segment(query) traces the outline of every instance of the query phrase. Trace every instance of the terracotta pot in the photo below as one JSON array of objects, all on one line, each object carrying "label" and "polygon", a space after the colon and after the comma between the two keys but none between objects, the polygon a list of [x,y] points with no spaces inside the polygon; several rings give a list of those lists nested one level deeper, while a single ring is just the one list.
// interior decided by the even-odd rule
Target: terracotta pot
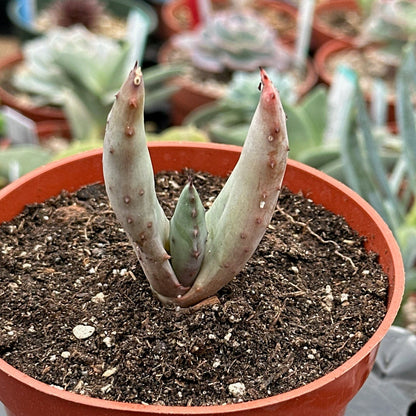
[{"label": "terracotta pot", "polygon": [[[314,66],[320,80],[330,86],[333,80],[333,73],[328,64],[329,60],[333,58],[337,54],[343,52],[354,51],[354,50],[358,51],[355,47],[348,43],[337,40],[330,40],[321,46],[316,52],[314,56]],[[394,124],[396,119],[395,112],[395,97],[392,93],[388,98],[387,121],[390,125]],[[364,90],[364,95],[367,103],[369,104],[371,100],[370,95],[368,92]],[[374,47],[378,47],[375,44]]]},{"label": "terracotta pot", "polygon": [[[217,90],[213,88],[202,88],[199,83],[193,82],[185,77],[178,76],[173,82],[181,88],[170,96],[171,108],[171,120],[174,125],[181,125],[186,116],[194,110],[199,107],[217,100],[223,97],[224,91]],[[303,97],[307,93],[317,84],[318,77],[314,67],[313,62],[308,60],[305,79],[297,86],[297,93],[299,97]],[[172,42],[166,41],[160,49],[158,59],[160,63],[167,63],[171,60],[169,57],[173,50]]]},{"label": "terracotta pot", "polygon": [[[172,0],[163,4],[161,11],[160,19],[161,35],[166,39],[177,33],[187,30],[192,30],[195,26],[189,4],[189,0]],[[287,21],[288,29],[278,31],[280,37],[285,41],[293,42],[296,35],[297,9],[290,5],[281,1],[273,0],[255,0],[252,7],[256,10],[263,13],[266,19],[268,18],[273,23],[272,16],[277,15],[282,21]],[[213,6],[214,10],[227,8],[230,4],[230,0],[213,0]]]},{"label": "terracotta pot", "polygon": [[[380,263],[389,277],[389,293],[387,313],[380,326],[363,348],[338,368],[326,375],[302,387],[273,397],[242,403],[219,406],[191,407],[176,407],[122,403],[92,398],[61,390],[33,379],[0,360],[0,399],[6,407],[9,416],[116,416],[139,415],[143,416],[166,415],[199,415],[212,416],[216,415],[251,416],[281,415],[290,416],[342,416],[348,403],[361,387],[372,368],[379,344],[392,324],[400,306],[404,287],[404,272],[399,248],[386,224],[371,206],[349,188],[319,171],[294,161],[289,161],[284,182],[294,193],[302,190],[303,194],[337,214],[343,215],[352,228],[365,237],[366,248],[379,254]],[[26,204],[41,201],[59,193],[63,189],[74,191],[84,185],[103,181],[101,149],[66,158],[38,169],[16,181],[0,191],[0,222],[9,220],[19,213]],[[157,142],[149,144],[155,171],[189,168],[206,171],[219,175],[225,175],[233,168],[241,152],[241,147],[214,144],[180,143],[164,143]]]},{"label": "terracotta pot", "polygon": [[[151,6],[144,1],[124,0],[100,0],[111,14],[121,19],[126,19],[131,10],[137,11],[148,25],[149,34],[157,28],[158,20],[156,13]],[[6,11],[9,19],[12,23],[14,27],[14,31],[19,38],[23,41],[29,40],[42,34],[42,32],[34,27],[25,23],[24,19],[22,19],[22,2],[17,0],[9,0],[7,4]],[[37,13],[42,12],[54,2],[53,0],[37,0],[35,4]]]},{"label": "terracotta pot", "polygon": [[66,120],[44,120],[36,124],[37,133],[40,141],[45,141],[52,137],[57,137],[64,138],[70,140],[72,137],[70,128]]},{"label": "terracotta pot", "polygon": [[[32,106],[11,93],[0,87],[0,102],[3,104],[13,108],[34,121],[53,120],[64,120],[65,116],[62,110],[55,107],[48,106],[40,107]],[[21,50],[15,54],[10,55],[5,57],[0,60],[0,72],[11,70],[17,65],[23,61],[23,56]]]},{"label": "terracotta pot", "polygon": [[358,18],[361,14],[356,0],[327,0],[317,5],[315,9],[314,19],[311,40],[311,47],[314,51],[326,42],[330,40],[335,39],[342,41],[351,45],[354,43],[354,36],[350,36],[333,26],[327,24],[322,17],[325,14],[333,12],[344,13],[356,13]]}]

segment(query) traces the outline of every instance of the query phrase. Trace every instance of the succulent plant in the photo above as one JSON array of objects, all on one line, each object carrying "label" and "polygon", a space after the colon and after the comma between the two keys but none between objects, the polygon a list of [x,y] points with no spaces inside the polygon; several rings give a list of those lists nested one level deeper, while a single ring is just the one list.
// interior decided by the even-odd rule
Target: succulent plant
[{"label": "succulent plant", "polygon": [[[257,74],[237,71],[233,75],[225,96],[215,102],[207,104],[195,110],[186,117],[184,124],[193,125],[207,132],[211,140],[216,142],[239,145],[243,145],[258,98],[254,88],[258,82]],[[321,142],[326,120],[326,92],[322,86],[318,87],[310,92],[299,102],[295,92],[295,81],[290,74],[281,74],[272,69],[267,69],[269,76],[279,88],[280,97],[284,105],[286,114],[288,115],[287,126],[288,133],[291,139],[291,157],[296,159],[306,150],[317,146]]]},{"label": "succulent plant", "polygon": [[88,29],[92,29],[96,24],[98,19],[102,14],[104,10],[104,5],[98,0],[58,0],[52,3],[50,11],[59,26],[67,27],[78,24],[81,24]]},{"label": "succulent plant", "polygon": [[[344,88],[348,85],[352,92],[350,105],[343,118],[343,125],[338,130],[336,141],[342,163],[342,180],[372,204],[390,227],[399,242],[406,270],[406,292],[416,289],[416,224],[415,220],[416,206],[415,200],[416,190],[416,119],[412,96],[413,92],[416,87],[416,61],[413,44],[409,44],[405,49],[396,78],[396,116],[399,132],[393,135],[387,128],[379,125],[374,127],[361,90],[358,77],[353,77],[348,74],[341,82]],[[348,95],[344,91],[343,98]]]},{"label": "succulent plant", "polygon": [[[24,64],[21,71],[15,74],[13,81],[16,89],[29,93],[35,105],[54,105],[62,107],[70,123],[73,136],[78,139],[102,140],[107,115],[119,86],[128,72],[131,65],[130,59],[130,45],[126,42],[121,42],[92,33],[80,25],[71,27],[51,29],[46,35],[27,42],[24,47]],[[164,100],[174,91],[176,87],[166,86],[164,82],[180,72],[180,66],[154,66],[146,69],[149,93],[145,104],[149,107]]]},{"label": "succulent plant", "polygon": [[409,0],[373,0],[368,8],[369,14],[364,23],[362,32],[359,37],[359,44],[378,43],[386,43],[399,45],[415,39],[416,33],[416,2]]},{"label": "succulent plant", "polygon": [[280,45],[275,32],[268,23],[252,11],[229,9],[214,14],[202,25],[194,31],[181,33],[174,38],[173,42],[175,47],[188,53],[193,65],[198,68],[211,73],[232,72],[238,70],[252,72],[261,67],[274,67],[281,70],[288,67],[290,63],[290,54]]},{"label": "succulent plant", "polygon": [[152,165],[146,142],[144,123],[144,85],[142,72],[136,65],[122,86],[109,115],[104,141],[103,162],[105,184],[111,205],[128,236],[153,290],[163,302],[186,306],[194,304],[214,294],[238,273],[255,250],[269,223],[275,208],[286,166],[288,147],[285,116],[278,93],[264,70],[261,70],[261,95],[240,158],[224,187],[207,212],[203,208],[192,181],[184,188],[171,221],[167,219],[156,197]]},{"label": "succulent plant", "polygon": [[52,156],[51,152],[39,146],[33,145],[17,145],[4,149],[0,149],[0,188],[10,182],[38,167],[50,161]]}]

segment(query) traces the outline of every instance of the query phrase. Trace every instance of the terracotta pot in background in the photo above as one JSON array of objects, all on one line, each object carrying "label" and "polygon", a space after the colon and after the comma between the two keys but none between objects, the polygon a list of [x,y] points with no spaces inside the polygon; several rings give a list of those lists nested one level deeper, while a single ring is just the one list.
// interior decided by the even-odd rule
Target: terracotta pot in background
[{"label": "terracotta pot in background", "polygon": [[[143,0],[99,0],[110,14],[121,20],[126,20],[129,13],[134,10],[141,15],[141,16],[147,24],[149,33],[153,32],[157,27],[158,21],[156,13],[152,7]],[[35,27],[26,23],[22,17],[22,2],[17,0],[8,0],[6,10],[9,19],[13,26],[14,31],[20,40],[25,41],[41,35],[43,33]],[[49,7],[55,0],[36,0],[36,12],[39,13]]]},{"label": "terracotta pot in background", "polygon": [[[285,22],[285,29],[277,30],[282,40],[286,42],[293,42],[296,35],[297,9],[293,6],[278,0],[254,0],[253,7],[261,13],[263,13],[265,18],[269,20],[272,25],[277,28],[279,26],[273,25],[273,17]],[[192,20],[192,14],[188,4],[188,0],[172,0],[163,4],[161,8],[160,23],[160,27],[161,35],[166,39],[177,33],[187,30],[191,30],[194,26]],[[230,2],[227,0],[213,0],[213,8],[219,10],[229,7]]]},{"label": "terracotta pot in background", "polygon": [[[8,106],[18,111],[29,118],[37,122],[47,120],[64,120],[65,116],[62,110],[58,108],[49,106],[39,107],[34,106],[19,98],[0,86],[0,102],[4,105]],[[15,54],[10,55],[5,57],[0,60],[0,72],[3,73],[7,71],[11,71],[24,60],[21,50]]]},{"label": "terracotta pot in background", "polygon": [[357,15],[357,20],[359,20],[361,15],[359,7],[356,0],[326,0],[316,6],[311,38],[311,49],[316,50],[326,42],[333,39],[339,40],[351,45],[354,43],[354,39],[356,35],[349,35],[337,28],[337,26],[331,26],[326,23],[322,16],[329,13],[339,13],[345,15],[349,13],[352,14]]},{"label": "terracotta pot in background", "polygon": [[57,137],[66,139],[69,141],[72,137],[70,128],[66,120],[44,120],[36,124],[37,133],[40,141],[42,142],[47,140],[52,137]]},{"label": "terracotta pot in background", "polygon": [[[332,84],[333,78],[333,72],[328,64],[328,63],[336,54],[351,51],[357,51],[358,54],[360,51],[350,44],[339,40],[330,40],[321,46],[316,52],[314,56],[314,66],[320,80],[329,86]],[[393,93],[388,98],[387,121],[390,125],[396,121],[395,108],[395,98]],[[371,102],[370,94],[364,90],[364,96],[368,104]],[[378,46],[374,45],[374,49]]]},{"label": "terracotta pot in background", "polygon": [[[348,403],[360,388],[371,371],[380,342],[392,324],[400,306],[404,285],[404,272],[399,248],[386,224],[371,206],[349,188],[319,171],[294,161],[289,161],[284,182],[293,192],[302,191],[304,195],[337,214],[344,216],[352,228],[365,237],[366,248],[379,254],[379,260],[389,279],[388,307],[386,315],[380,326],[363,348],[338,368],[313,382],[292,391],[268,398],[242,403],[219,406],[191,407],[178,407],[122,403],[92,398],[61,390],[33,379],[0,360],[0,400],[5,404],[9,416],[117,416],[194,415],[217,416],[221,415],[246,416],[284,415],[289,416],[342,416]],[[95,150],[55,162],[34,171],[0,191],[0,222],[10,220],[21,211],[26,204],[41,201],[59,193],[63,189],[74,191],[84,185],[103,181],[101,150]],[[225,175],[233,168],[241,152],[241,147],[214,144],[180,143],[149,143],[154,170],[180,170],[185,167],[206,171],[219,175]]]},{"label": "terracotta pot in background", "polygon": [[[195,109],[201,106],[212,102],[222,98],[224,94],[224,90],[206,87],[183,76],[178,76],[173,82],[181,88],[170,97],[171,107],[171,120],[174,125],[181,125],[186,116]],[[313,88],[317,82],[318,77],[312,62],[308,60],[307,65],[305,78],[297,87],[297,95],[301,98]],[[171,42],[167,41],[161,47],[159,53],[159,61],[161,64],[170,62],[170,56],[174,48]]]}]

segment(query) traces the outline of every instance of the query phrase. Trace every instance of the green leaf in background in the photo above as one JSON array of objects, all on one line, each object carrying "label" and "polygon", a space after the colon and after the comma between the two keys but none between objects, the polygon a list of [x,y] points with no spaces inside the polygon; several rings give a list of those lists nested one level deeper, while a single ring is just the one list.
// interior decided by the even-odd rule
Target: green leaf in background
[{"label": "green leaf in background", "polygon": [[48,163],[51,159],[51,153],[35,145],[20,145],[18,146],[14,146],[0,151],[0,177],[2,177],[4,181],[8,182],[14,180],[38,167]]}]

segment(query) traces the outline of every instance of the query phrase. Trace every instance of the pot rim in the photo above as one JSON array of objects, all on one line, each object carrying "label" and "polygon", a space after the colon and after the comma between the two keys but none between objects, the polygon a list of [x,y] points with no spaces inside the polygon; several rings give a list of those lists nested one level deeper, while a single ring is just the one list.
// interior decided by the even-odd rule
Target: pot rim
[{"label": "pot rim", "polygon": [[[272,396],[247,402],[223,405],[185,407],[181,406],[146,405],[144,404],[119,402],[84,396],[69,391],[65,391],[39,381],[23,373],[0,359],[0,370],[12,378],[46,395],[52,396],[71,402],[102,409],[124,411],[133,413],[142,412],[149,414],[181,415],[186,414],[195,415],[208,413],[219,415],[228,414],[248,409],[255,409],[280,403],[317,390],[328,383],[340,377],[369,355],[372,351],[377,349],[378,345],[393,323],[401,303],[405,281],[403,264],[399,247],[390,230],[384,221],[374,208],[359,195],[342,183],[320,171],[296,161],[289,159],[287,167],[303,171],[309,175],[320,178],[326,182],[332,187],[338,188],[347,198],[351,198],[365,210],[369,213],[375,224],[380,230],[389,242],[388,247],[392,255],[393,263],[393,273],[395,277],[395,285],[390,285],[389,290],[391,294],[390,300],[385,317],[376,331],[363,347],[349,359],[332,371],[306,385],[287,392]],[[102,149],[95,149],[52,162],[29,173],[0,190],[0,201],[9,194],[18,190],[20,186],[32,181],[34,177],[75,161],[97,158],[102,154]],[[197,149],[217,149],[226,150],[238,157],[241,151],[239,146],[210,143],[172,142],[149,142],[149,149],[165,147],[180,149],[190,148]]]},{"label": "pot rim", "polygon": [[[50,105],[38,106],[29,104],[23,101],[4,88],[0,87],[0,100],[3,101],[3,105],[8,105],[11,107],[16,109],[24,114],[29,114],[33,120],[65,120],[65,116],[63,110],[57,107],[54,107]],[[16,65],[20,64],[24,60],[23,51],[21,50],[5,56],[0,61],[0,71],[9,69]]]},{"label": "pot rim", "polygon": [[[179,8],[187,7],[187,0],[171,0],[162,4],[161,11],[161,18],[169,29],[170,35],[173,35],[187,30],[191,30],[191,28],[182,28],[175,14]],[[297,9],[293,6],[282,1],[270,0],[255,0],[255,3],[264,8],[265,7],[269,6],[274,9],[278,9],[284,14],[296,22],[298,13]],[[292,30],[286,34],[287,40],[294,41],[296,36],[295,30]]]}]

